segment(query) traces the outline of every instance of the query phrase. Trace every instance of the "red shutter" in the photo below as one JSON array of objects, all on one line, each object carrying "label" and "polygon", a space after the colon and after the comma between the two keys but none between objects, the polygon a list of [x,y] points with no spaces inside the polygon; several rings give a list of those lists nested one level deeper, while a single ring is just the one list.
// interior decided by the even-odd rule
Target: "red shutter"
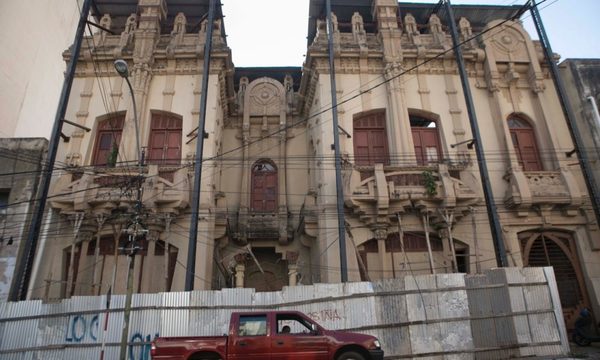
[{"label": "red shutter", "polygon": [[148,148],[148,163],[163,165],[176,165],[180,164],[181,158],[182,126],[181,119],[168,114],[155,113],[152,117],[149,143]]},{"label": "red shutter", "polygon": [[276,167],[268,162],[264,161],[258,163],[253,166],[252,173],[251,198],[251,206],[252,210],[257,211],[273,212],[277,209],[278,191],[278,179]]},{"label": "red shutter", "polygon": [[533,129],[529,128],[521,128],[517,129],[510,129],[512,141],[516,151],[519,163],[522,167],[524,171],[539,171],[543,170],[539,156]]},{"label": "red shutter", "polygon": [[387,141],[387,135],[385,125],[385,113],[381,112],[369,114],[354,120],[353,138],[355,162],[356,165],[373,165],[379,163],[389,166],[389,157]]},{"label": "red shutter", "polygon": [[441,158],[440,143],[437,128],[415,127],[411,127],[417,162],[418,165],[425,165],[440,162]]}]

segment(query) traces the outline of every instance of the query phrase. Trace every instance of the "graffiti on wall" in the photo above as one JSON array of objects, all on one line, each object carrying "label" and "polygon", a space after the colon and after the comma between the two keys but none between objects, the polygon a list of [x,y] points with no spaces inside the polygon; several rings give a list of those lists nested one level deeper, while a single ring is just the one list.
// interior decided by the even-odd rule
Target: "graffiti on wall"
[{"label": "graffiti on wall", "polygon": [[[65,333],[65,343],[92,343],[101,341],[101,335],[98,334],[102,331],[99,325],[100,321],[100,314],[89,314],[87,315],[76,315],[70,316]],[[157,331],[155,334],[143,334],[142,332],[131,330],[130,334],[128,351],[129,355],[129,359],[140,360],[150,360],[150,351],[151,347],[150,342],[160,335]]]},{"label": "graffiti on wall", "polygon": [[343,319],[342,317],[336,308],[331,308],[333,309],[322,309],[324,310],[310,312],[306,314],[308,316],[315,321],[319,322],[332,321],[340,321]]}]

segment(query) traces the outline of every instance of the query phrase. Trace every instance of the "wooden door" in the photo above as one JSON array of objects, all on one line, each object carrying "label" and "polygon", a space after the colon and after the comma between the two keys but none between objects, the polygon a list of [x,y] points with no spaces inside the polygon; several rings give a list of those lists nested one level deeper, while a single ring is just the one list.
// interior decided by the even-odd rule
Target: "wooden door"
[{"label": "wooden door", "polygon": [[416,157],[418,165],[426,165],[434,163],[439,163],[441,158],[441,148],[437,128],[421,127],[411,127]]},{"label": "wooden door", "polygon": [[510,117],[508,123],[511,137],[517,156],[519,163],[523,169],[523,171],[541,171],[543,169],[539,154],[534,130],[529,122],[517,117]]},{"label": "wooden door", "polygon": [[379,163],[389,166],[389,157],[387,141],[387,134],[385,126],[385,112],[378,112],[359,117],[354,120],[353,137],[355,165],[373,165]]},{"label": "wooden door", "polygon": [[533,129],[510,129],[511,136],[514,147],[517,154],[518,160],[524,171],[539,171],[543,170],[539,156]]},{"label": "wooden door", "polygon": [[267,161],[260,161],[255,164],[252,169],[251,200],[251,207],[253,211],[272,212],[276,211],[277,207],[278,191],[278,186],[277,171],[274,165]]},{"label": "wooden door", "polygon": [[150,137],[148,145],[148,163],[163,165],[178,165],[181,161],[182,124],[182,119],[164,114],[153,114],[151,125]]},{"label": "wooden door", "polygon": [[123,117],[107,119],[100,122],[98,126],[92,161],[92,165],[101,166],[106,166],[109,162],[109,158],[114,148],[117,152],[120,142],[124,119],[124,115]]}]

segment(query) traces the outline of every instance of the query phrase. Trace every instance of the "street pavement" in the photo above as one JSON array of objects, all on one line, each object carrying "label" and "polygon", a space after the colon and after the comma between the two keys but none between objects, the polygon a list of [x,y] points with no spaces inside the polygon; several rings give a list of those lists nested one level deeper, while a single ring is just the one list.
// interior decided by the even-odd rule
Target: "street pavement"
[{"label": "street pavement", "polygon": [[559,358],[563,360],[572,359],[595,359],[600,360],[600,343],[592,343],[590,346],[584,347],[579,346],[573,343],[570,343],[571,353],[571,357]]}]

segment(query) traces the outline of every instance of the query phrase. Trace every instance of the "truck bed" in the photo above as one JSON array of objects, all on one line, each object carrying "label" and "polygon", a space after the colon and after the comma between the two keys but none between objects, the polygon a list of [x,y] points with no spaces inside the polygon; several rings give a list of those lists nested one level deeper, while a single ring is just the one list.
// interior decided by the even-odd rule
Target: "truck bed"
[{"label": "truck bed", "polygon": [[199,337],[160,337],[155,340],[155,346],[161,349],[160,354],[152,357],[154,359],[187,359],[191,354],[205,350],[211,352],[218,352],[222,354],[226,354],[227,336],[213,336]]}]

